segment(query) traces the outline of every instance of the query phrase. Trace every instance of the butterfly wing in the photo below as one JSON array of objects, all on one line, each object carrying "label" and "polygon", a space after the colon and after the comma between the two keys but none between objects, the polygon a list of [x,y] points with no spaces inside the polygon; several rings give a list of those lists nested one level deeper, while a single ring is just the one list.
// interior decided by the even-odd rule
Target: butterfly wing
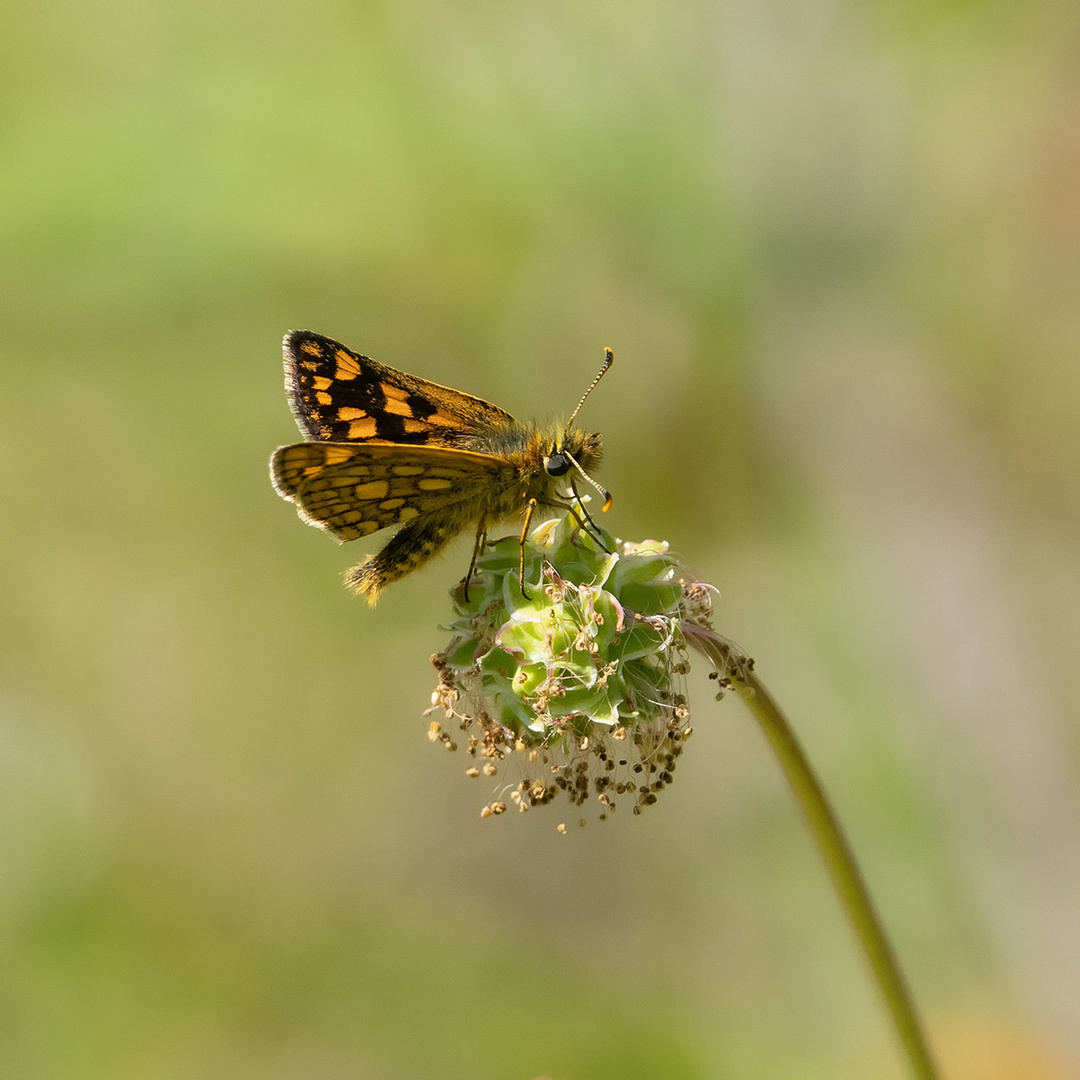
[{"label": "butterfly wing", "polygon": [[518,471],[501,457],[441,447],[388,445],[381,443],[311,442],[280,447],[271,458],[271,475],[277,494],[295,503],[302,520],[327,530],[343,542],[365,536],[384,528],[409,522],[422,514],[480,502],[490,495],[493,485],[501,489],[513,483]]},{"label": "butterfly wing", "polygon": [[294,416],[303,435],[317,441],[357,441],[453,447],[474,431],[501,427],[514,422],[508,413],[485,401],[396,370],[354,352],[332,340],[308,331],[291,331],[284,339],[285,384]]}]

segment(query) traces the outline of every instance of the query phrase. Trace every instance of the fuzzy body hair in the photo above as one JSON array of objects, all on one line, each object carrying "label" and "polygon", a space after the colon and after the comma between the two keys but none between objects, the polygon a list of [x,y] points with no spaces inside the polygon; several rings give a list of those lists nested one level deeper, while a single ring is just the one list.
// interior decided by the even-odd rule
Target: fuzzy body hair
[{"label": "fuzzy body hair", "polygon": [[503,464],[489,485],[443,507],[427,511],[399,529],[383,547],[346,573],[346,585],[366,597],[373,606],[383,588],[413,572],[440,552],[457,535],[474,524],[478,543],[490,527],[525,513],[533,499],[539,507],[565,507],[570,496],[565,477],[550,476],[545,466],[550,455],[567,450],[587,473],[598,466],[602,456],[600,435],[552,424],[543,429],[516,421],[494,428],[459,432],[454,447],[499,458]]}]

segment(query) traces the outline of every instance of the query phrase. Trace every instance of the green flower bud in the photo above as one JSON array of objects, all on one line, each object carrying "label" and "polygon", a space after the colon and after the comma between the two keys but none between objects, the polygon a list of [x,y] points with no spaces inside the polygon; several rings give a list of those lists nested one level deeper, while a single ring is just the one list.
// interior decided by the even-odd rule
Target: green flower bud
[{"label": "green flower bud", "polygon": [[[432,706],[461,725],[469,755],[484,765],[468,769],[469,776],[499,775],[499,785],[482,815],[502,814],[510,801],[522,812],[565,794],[575,806],[596,802],[602,820],[624,796],[639,814],[668,784],[691,731],[683,678],[689,669],[684,627],[709,628],[711,589],[694,581],[662,542],[623,543],[601,531],[585,530],[570,513],[535,529],[522,547],[514,536],[491,544],[476,562],[476,576],[453,591],[454,615],[448,647],[432,659],[440,675]],[[431,724],[430,737],[454,750],[456,744],[439,722]],[[524,593],[518,576],[524,564]]]}]

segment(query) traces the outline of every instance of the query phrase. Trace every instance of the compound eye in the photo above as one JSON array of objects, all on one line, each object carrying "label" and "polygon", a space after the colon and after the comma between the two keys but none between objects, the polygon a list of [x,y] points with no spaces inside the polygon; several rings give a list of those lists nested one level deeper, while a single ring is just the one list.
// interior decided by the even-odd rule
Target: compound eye
[{"label": "compound eye", "polygon": [[546,471],[550,476],[557,477],[561,476],[567,473],[571,467],[571,463],[569,459],[562,451],[554,450],[550,456],[545,460],[545,467]]}]

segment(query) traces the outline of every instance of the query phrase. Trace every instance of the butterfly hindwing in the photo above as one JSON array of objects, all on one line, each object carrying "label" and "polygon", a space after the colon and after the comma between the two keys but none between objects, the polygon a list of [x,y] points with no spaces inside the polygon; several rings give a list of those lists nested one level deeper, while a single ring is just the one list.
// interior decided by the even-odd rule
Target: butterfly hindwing
[{"label": "butterfly hindwing", "polygon": [[306,522],[326,529],[343,542],[365,536],[387,527],[406,523],[421,515],[472,501],[496,484],[505,484],[515,470],[499,457],[440,447],[328,442],[291,444],[277,449],[271,460],[271,473],[275,488],[282,497],[294,502]]},{"label": "butterfly hindwing", "polygon": [[296,422],[304,436],[318,441],[355,441],[452,447],[472,430],[497,428],[513,422],[511,416],[488,402],[393,369],[354,352],[335,341],[308,331],[291,331],[283,341],[287,392]]}]

